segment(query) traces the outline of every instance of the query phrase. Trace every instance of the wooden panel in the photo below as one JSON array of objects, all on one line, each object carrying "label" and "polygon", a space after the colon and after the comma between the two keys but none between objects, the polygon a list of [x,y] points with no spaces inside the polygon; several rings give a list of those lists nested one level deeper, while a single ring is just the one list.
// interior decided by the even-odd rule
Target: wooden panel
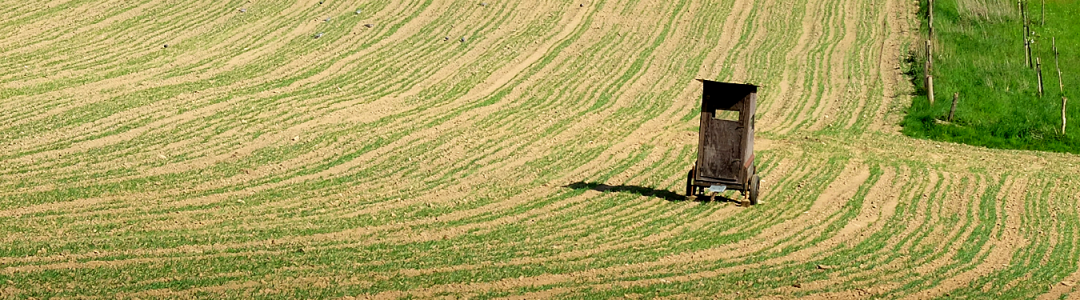
[{"label": "wooden panel", "polygon": [[[743,151],[741,159],[743,160],[744,166],[752,160],[754,144],[754,115],[756,112],[756,93],[750,93],[743,102],[746,108],[742,112],[740,117],[743,121],[742,125],[743,139],[741,152]],[[747,180],[750,178],[739,178],[742,180]]]},{"label": "wooden panel", "polygon": [[742,160],[741,143],[743,139],[742,129],[739,122],[714,119],[710,118],[701,122],[704,126],[702,143],[700,147],[699,158],[703,163],[700,170],[701,176],[711,178],[733,181],[738,179]]}]

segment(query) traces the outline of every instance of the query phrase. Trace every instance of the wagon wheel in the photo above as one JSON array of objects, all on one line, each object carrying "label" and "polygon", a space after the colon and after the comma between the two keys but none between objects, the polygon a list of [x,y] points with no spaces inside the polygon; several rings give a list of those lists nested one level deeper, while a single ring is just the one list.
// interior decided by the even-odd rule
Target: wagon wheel
[{"label": "wagon wheel", "polygon": [[758,198],[760,182],[760,178],[758,175],[754,175],[751,180],[750,188],[749,193],[749,199],[750,205],[758,205]]},{"label": "wagon wheel", "polygon": [[688,173],[686,183],[686,194],[685,192],[686,200],[692,201],[696,199],[694,192],[694,186],[692,185],[693,181],[694,173],[695,170],[692,168]]}]

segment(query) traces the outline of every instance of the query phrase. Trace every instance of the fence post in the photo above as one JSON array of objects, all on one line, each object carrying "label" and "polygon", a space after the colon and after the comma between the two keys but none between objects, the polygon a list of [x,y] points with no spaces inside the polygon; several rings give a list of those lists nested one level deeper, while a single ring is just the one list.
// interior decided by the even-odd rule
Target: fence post
[{"label": "fence post", "polygon": [[1030,22],[1027,13],[1027,7],[1026,2],[1023,6],[1023,23],[1025,38],[1025,48],[1027,60],[1027,64],[1029,68],[1033,68],[1032,54],[1030,45],[1034,39],[1030,36],[1031,32]]},{"label": "fence post", "polygon": [[1066,115],[1067,109],[1067,99],[1064,93],[1062,77],[1062,73],[1060,69],[1058,51],[1056,45],[1056,37],[1052,39],[1053,50],[1055,55],[1055,63],[1058,75],[1059,85],[1059,90],[1061,94],[1062,102],[1062,109],[1061,113],[1062,125],[1061,130],[1063,136],[1066,132],[1066,126],[1067,120]]},{"label": "fence post", "polygon": [[931,41],[928,39],[926,42],[926,53],[927,53],[925,69],[925,76],[928,95],[929,104],[933,105],[934,101],[934,91],[932,71],[932,52]]},{"label": "fence post", "polygon": [[1025,43],[1026,50],[1028,63],[1028,67],[1030,68],[1034,68],[1032,51],[1031,50],[1031,44],[1035,40],[1031,39],[1028,39]]},{"label": "fence post", "polygon": [[1020,14],[1019,20],[1021,20],[1022,39],[1024,46],[1022,50],[1025,54],[1025,61],[1029,60],[1028,59],[1028,53],[1026,49],[1027,48],[1028,34],[1027,26],[1025,21],[1024,14],[1024,8],[1022,0],[1018,0],[1018,7]]},{"label": "fence post", "polygon": [[1026,1],[1022,6],[1022,13],[1023,21],[1025,28],[1027,28],[1029,24],[1029,19],[1027,13],[1028,12],[1027,9],[1028,7]]},{"label": "fence post", "polygon": [[1056,37],[1055,37],[1053,38],[1052,39],[1052,46],[1055,56],[1055,63],[1058,77],[1059,85],[1059,90],[1062,95],[1064,95],[1063,87],[1062,74],[1059,63],[1059,56],[1058,51],[1056,45]]},{"label": "fence post", "polygon": [[928,0],[928,37],[929,39],[933,39],[934,29],[933,14],[934,0]]},{"label": "fence post", "polygon": [[932,106],[935,100],[934,93],[933,76],[928,74],[926,79],[928,83],[928,96],[929,102]]},{"label": "fence post", "polygon": [[932,49],[932,45],[931,40],[927,40],[926,43],[926,50],[927,56],[926,60],[927,64],[926,69],[927,74],[931,73],[933,69],[932,54],[933,54]]},{"label": "fence post", "polygon": [[1039,58],[1040,57],[1036,57],[1036,71],[1037,75],[1038,91],[1039,97],[1042,97],[1044,92],[1043,91],[1043,82],[1041,68],[1041,62]]},{"label": "fence post", "polygon": [[1024,0],[1017,0],[1018,8],[1018,12],[1021,14],[1017,17],[1022,20],[1023,18],[1023,5],[1022,1]]},{"label": "fence post", "polygon": [[958,100],[959,93],[957,91],[954,95],[952,103],[949,114],[947,120],[948,122],[952,122],[953,118],[954,118],[954,114]]}]

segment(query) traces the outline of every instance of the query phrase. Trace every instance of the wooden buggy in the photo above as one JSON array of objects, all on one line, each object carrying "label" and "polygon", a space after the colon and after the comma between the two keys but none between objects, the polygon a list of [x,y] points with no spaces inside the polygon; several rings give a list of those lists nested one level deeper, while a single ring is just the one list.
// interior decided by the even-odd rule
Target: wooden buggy
[{"label": "wooden buggy", "polygon": [[758,201],[758,192],[760,179],[756,172],[753,149],[754,139],[754,128],[757,86],[753,85],[718,82],[698,79],[703,83],[703,87],[699,134],[698,156],[694,166],[687,175],[686,194],[688,199],[693,200],[696,196],[708,193],[713,196],[728,189],[738,190],[748,199],[750,205],[756,205]]}]

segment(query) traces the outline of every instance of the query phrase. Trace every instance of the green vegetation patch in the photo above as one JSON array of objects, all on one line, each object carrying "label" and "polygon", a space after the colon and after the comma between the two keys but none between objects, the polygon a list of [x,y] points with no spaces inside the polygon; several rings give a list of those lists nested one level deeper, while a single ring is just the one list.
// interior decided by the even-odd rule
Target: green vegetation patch
[{"label": "green vegetation patch", "polygon": [[[906,117],[902,122],[903,132],[909,136],[998,148],[1080,153],[1080,129],[1074,121],[1062,131],[1062,101],[1080,89],[1080,61],[1080,17],[1080,5],[1074,1],[1026,1],[1027,21],[1031,25],[1027,37],[1031,41],[1031,67],[1029,67],[1024,40],[1024,20],[1017,2],[1003,1],[955,0],[933,1],[933,35],[930,73],[933,77],[934,103],[930,104],[926,80],[926,40],[929,29],[927,19],[928,1],[920,1],[921,38],[910,47],[906,73],[910,75],[915,86],[915,97]],[[1076,118],[1080,113],[1075,100],[1071,105],[1066,104],[1066,116]],[[1040,96],[1036,65],[1037,58],[1041,63],[1043,92]],[[952,121],[948,121],[954,94],[959,96]],[[1056,62],[1054,49],[1055,40],[1060,61]],[[1064,93],[1059,87],[1059,78],[1064,87]],[[1058,76],[1057,65],[1063,74]]]}]

